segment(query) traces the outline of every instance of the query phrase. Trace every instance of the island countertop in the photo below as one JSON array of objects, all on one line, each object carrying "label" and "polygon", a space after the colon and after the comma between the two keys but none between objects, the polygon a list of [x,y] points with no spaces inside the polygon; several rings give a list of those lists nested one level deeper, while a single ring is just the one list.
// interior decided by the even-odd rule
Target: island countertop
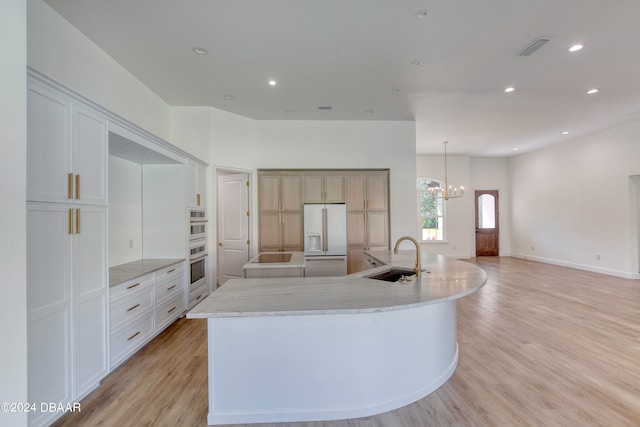
[{"label": "island countertop", "polygon": [[376,312],[406,309],[455,299],[471,294],[484,285],[487,277],[485,272],[475,265],[436,254],[423,253],[421,259],[423,272],[421,278],[415,278],[404,284],[387,282],[364,277],[396,267],[411,268],[415,265],[415,251],[404,250],[395,255],[390,251],[371,251],[367,253],[386,265],[347,276],[336,277],[280,278],[256,279],[231,279],[195,307],[187,314],[187,318],[243,317],[338,314]]}]

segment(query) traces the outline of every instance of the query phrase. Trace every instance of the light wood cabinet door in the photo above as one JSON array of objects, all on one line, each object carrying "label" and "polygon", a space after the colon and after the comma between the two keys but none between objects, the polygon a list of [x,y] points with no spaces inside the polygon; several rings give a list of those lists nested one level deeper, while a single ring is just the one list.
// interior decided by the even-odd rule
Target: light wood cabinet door
[{"label": "light wood cabinet door", "polygon": [[367,247],[378,246],[384,246],[388,248],[389,242],[388,219],[388,213],[385,211],[368,211],[366,214],[366,231],[367,229],[366,244]]},{"label": "light wood cabinet door", "polygon": [[365,177],[363,176],[353,175],[355,176],[346,176],[345,180],[346,196],[346,201],[347,211],[365,211]]},{"label": "light wood cabinet door", "polygon": [[366,224],[365,219],[366,213],[362,212],[347,212],[347,241],[349,246],[353,246],[356,245],[360,246],[365,247],[367,243],[367,235]]},{"label": "light wood cabinet door", "polygon": [[324,178],[324,201],[328,203],[341,203],[345,202],[345,180],[344,176],[336,175],[325,175]]},{"label": "light wood cabinet door", "polygon": [[306,203],[320,203],[324,201],[323,178],[321,175],[308,175],[303,177],[304,187],[303,185],[304,201]]},{"label": "light wood cabinet door", "polygon": [[373,174],[366,177],[366,210],[388,210],[388,174]]},{"label": "light wood cabinet door", "polygon": [[280,211],[280,199],[281,183],[280,176],[274,175],[261,175],[259,178],[259,208],[260,212]]},{"label": "light wood cabinet door", "polygon": [[281,178],[282,182],[281,199],[282,200],[281,207],[282,211],[302,211],[303,207],[302,196],[302,181],[301,176],[291,175],[283,175]]},{"label": "light wood cabinet door", "polygon": [[303,212],[283,212],[282,237],[282,247],[284,251],[300,251],[304,250],[303,239]]},{"label": "light wood cabinet door", "polygon": [[261,212],[259,220],[259,231],[260,251],[278,251],[282,248],[281,229],[282,213],[276,212]]},{"label": "light wood cabinet door", "polygon": [[344,176],[338,175],[307,175],[303,177],[303,193],[304,203],[345,203]]}]

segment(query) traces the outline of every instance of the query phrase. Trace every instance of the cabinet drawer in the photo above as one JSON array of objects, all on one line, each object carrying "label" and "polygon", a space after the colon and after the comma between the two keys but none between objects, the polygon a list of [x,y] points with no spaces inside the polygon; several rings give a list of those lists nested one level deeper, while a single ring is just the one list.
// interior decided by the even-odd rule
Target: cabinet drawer
[{"label": "cabinet drawer", "polygon": [[153,293],[153,287],[148,287],[131,295],[127,295],[119,299],[111,301],[109,310],[110,316],[110,326],[113,328],[126,321],[138,315],[148,309],[154,306]]},{"label": "cabinet drawer", "polygon": [[158,332],[167,326],[180,316],[181,316],[184,311],[184,300],[182,294],[178,294],[156,307],[155,319],[156,325],[156,332]]},{"label": "cabinet drawer", "polygon": [[184,272],[184,261],[164,268],[155,272],[155,280],[157,281],[166,279],[172,277],[182,276]]},{"label": "cabinet drawer", "polygon": [[184,279],[182,275],[178,275],[177,277],[174,276],[166,278],[160,281],[155,284],[155,299],[156,303],[160,302],[168,297],[169,297],[178,293],[182,294],[182,292],[184,289]]},{"label": "cabinet drawer", "polygon": [[154,277],[153,273],[119,284],[110,288],[110,299],[113,300],[122,297],[122,296],[134,293],[148,286],[154,282]]},{"label": "cabinet drawer", "polygon": [[118,331],[112,334],[110,338],[110,366],[113,368],[115,364],[119,363],[124,357],[133,352],[143,345],[153,334],[154,331],[153,318],[154,320],[153,311],[150,311],[147,315],[135,320]]},{"label": "cabinet drawer", "polygon": [[188,301],[189,308],[203,300],[208,294],[208,287],[206,283],[201,286],[197,288],[189,293],[189,303]]}]

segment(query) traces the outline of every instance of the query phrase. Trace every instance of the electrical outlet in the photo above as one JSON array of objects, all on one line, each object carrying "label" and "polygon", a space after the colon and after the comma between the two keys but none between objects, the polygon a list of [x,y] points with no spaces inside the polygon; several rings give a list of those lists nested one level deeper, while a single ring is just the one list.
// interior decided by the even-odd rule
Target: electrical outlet
[{"label": "electrical outlet", "polygon": [[534,251],[535,249],[533,245],[531,247],[531,251]]},{"label": "electrical outlet", "polygon": [[132,249],[133,247],[134,241],[135,240],[131,239],[129,241],[129,248]]},{"label": "electrical outlet", "polygon": [[600,260],[601,258],[599,254],[597,255],[596,256],[596,260]]}]

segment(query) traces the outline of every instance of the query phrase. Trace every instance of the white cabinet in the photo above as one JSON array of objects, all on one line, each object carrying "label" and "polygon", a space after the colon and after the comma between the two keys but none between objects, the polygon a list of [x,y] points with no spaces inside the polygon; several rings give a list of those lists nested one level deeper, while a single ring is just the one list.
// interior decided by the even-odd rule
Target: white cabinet
[{"label": "white cabinet", "polygon": [[187,160],[187,177],[186,181],[187,185],[187,207],[194,208],[199,207],[206,208],[206,169],[192,161]]},{"label": "white cabinet", "polygon": [[179,262],[154,272],[111,287],[110,292],[109,307],[110,339],[109,366],[114,369],[137,351],[145,344],[183,314],[185,309],[185,277],[184,262]]},{"label": "white cabinet", "polygon": [[[28,234],[27,238],[28,380],[28,397],[30,402],[76,402],[94,389],[108,372],[107,345],[107,170],[107,119],[83,104],[55,90],[30,79],[27,102],[27,214]],[[29,413],[29,425],[42,425],[52,422],[60,413]]]},{"label": "white cabinet", "polygon": [[27,104],[28,143],[27,148],[27,200],[31,201],[106,205],[107,200],[106,193],[106,180],[108,131],[107,120],[89,108],[69,100],[63,96],[36,84],[30,83]]},{"label": "white cabinet", "polygon": [[[28,399],[32,402],[59,402],[64,404],[77,401],[98,385],[99,381],[107,374],[106,309],[107,287],[106,259],[107,215],[105,207],[67,205],[51,203],[27,203],[27,222],[28,226],[27,247],[28,265],[27,269],[28,343]],[[34,413],[29,416],[29,424],[46,424],[60,414]]]}]

